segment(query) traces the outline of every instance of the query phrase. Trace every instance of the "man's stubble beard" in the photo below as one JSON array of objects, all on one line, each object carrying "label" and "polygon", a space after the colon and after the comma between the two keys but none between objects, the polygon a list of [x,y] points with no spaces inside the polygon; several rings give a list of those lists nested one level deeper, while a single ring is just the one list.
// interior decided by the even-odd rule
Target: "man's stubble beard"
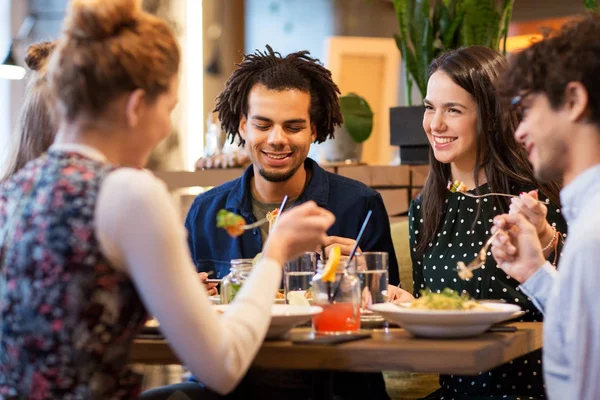
[{"label": "man's stubble beard", "polygon": [[266,180],[273,183],[278,183],[285,182],[292,178],[294,175],[304,163],[304,161],[290,170],[286,172],[278,173],[270,173],[263,169],[264,168],[259,168],[259,174]]},{"label": "man's stubble beard", "polygon": [[538,181],[543,183],[558,182],[562,181],[566,166],[565,156],[568,155],[568,150],[566,145],[559,141],[553,143],[553,149],[547,158],[546,156],[545,162],[540,164],[540,167],[536,170],[534,172],[535,177]]}]

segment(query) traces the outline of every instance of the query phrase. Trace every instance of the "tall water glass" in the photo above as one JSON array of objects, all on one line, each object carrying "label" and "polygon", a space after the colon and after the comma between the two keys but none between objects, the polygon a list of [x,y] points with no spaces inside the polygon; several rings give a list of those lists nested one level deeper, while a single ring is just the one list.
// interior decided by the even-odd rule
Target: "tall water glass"
[{"label": "tall water glass", "polygon": [[311,285],[311,282],[315,274],[316,266],[316,260],[317,256],[315,252],[306,252],[297,258],[290,261],[284,265],[284,294],[287,304],[290,304],[290,299],[292,299],[292,304],[308,304],[308,297],[307,292]]},{"label": "tall water glass", "polygon": [[362,308],[367,309],[370,305],[374,304],[387,302],[388,297],[387,293],[389,278],[389,254],[386,252],[363,252],[357,256],[357,274],[360,280],[362,297]]}]

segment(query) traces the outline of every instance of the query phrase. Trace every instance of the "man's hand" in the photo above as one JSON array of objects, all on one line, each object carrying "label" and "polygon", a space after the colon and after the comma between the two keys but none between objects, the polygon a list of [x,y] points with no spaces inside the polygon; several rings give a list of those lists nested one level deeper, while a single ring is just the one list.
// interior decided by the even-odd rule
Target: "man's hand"
[{"label": "man's hand", "polygon": [[206,284],[205,285],[209,296],[218,295],[217,283],[206,283],[205,282],[208,278],[208,274],[205,272],[201,272],[197,274],[202,282]]},{"label": "man's hand", "polygon": [[504,230],[497,235],[492,243],[492,253],[499,267],[503,269],[507,274],[522,283],[528,279],[545,263],[536,229],[521,213],[516,214],[504,214],[494,218],[494,232],[499,229]]},{"label": "man's hand", "polygon": [[277,261],[283,266],[285,262],[296,257],[304,252],[313,250],[313,249],[326,241],[326,232],[335,221],[335,216],[330,212],[317,206],[315,202],[309,201],[300,205],[292,207],[280,215],[278,221],[274,224],[272,232],[269,235],[263,249],[263,257],[268,257]]},{"label": "man's hand", "polygon": [[[349,256],[351,251],[354,246],[356,242],[354,239],[347,238],[335,236],[327,236],[324,244],[326,252],[328,256],[330,250],[332,246],[337,245],[339,246],[341,251],[341,255],[345,256]],[[316,251],[322,256],[320,246]],[[361,252],[360,247],[356,249],[359,254]]]}]

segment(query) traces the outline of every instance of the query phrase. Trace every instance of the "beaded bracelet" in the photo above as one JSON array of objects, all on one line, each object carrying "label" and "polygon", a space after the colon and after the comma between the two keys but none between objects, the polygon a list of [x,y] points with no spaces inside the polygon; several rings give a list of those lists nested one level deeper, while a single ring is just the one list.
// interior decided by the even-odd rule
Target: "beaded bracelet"
[{"label": "beaded bracelet", "polygon": [[553,232],[553,236],[551,240],[542,250],[543,253],[554,245],[557,237],[557,231],[556,227],[553,226],[552,228]]}]

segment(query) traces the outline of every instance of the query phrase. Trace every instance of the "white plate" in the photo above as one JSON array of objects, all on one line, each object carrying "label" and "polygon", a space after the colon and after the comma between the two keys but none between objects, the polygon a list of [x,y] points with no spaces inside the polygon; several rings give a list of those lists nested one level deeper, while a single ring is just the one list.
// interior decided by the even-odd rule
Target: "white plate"
[{"label": "white plate", "polygon": [[[269,339],[278,338],[283,336],[296,326],[308,321],[314,316],[322,312],[322,308],[317,306],[299,306],[280,304],[272,305],[271,312],[271,322],[266,337]],[[216,309],[225,313],[230,305],[215,305]]]},{"label": "white plate", "polygon": [[[209,296],[209,300],[215,305],[219,305],[220,303],[220,296],[218,295],[212,295],[214,296]],[[280,299],[276,298],[274,302],[276,304],[285,304],[285,303],[284,299]]]},{"label": "white plate", "polygon": [[377,304],[370,306],[371,310],[381,315],[389,321],[397,324],[417,336],[446,338],[474,336],[483,333],[493,324],[509,319],[515,313],[521,310],[519,306],[511,304],[493,303],[485,303],[480,303],[493,310],[458,311],[454,310],[429,310],[408,308],[409,303],[405,303],[400,306],[390,303]]}]

